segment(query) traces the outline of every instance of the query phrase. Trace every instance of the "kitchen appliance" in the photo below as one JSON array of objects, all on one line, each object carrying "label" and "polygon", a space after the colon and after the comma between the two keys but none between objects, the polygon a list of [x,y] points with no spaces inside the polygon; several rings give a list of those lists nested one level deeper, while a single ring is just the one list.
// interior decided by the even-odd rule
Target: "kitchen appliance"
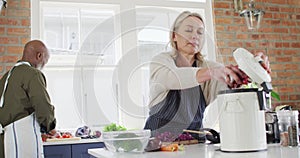
[{"label": "kitchen appliance", "polygon": [[220,115],[220,141],[221,139],[220,147],[221,151],[228,152],[248,152],[266,150],[267,148],[265,120],[265,110],[271,108],[270,93],[272,89],[270,76],[265,69],[261,66],[259,58],[253,56],[250,52],[243,48],[238,48],[232,53],[240,69],[244,72],[251,78],[252,82],[258,83],[259,88],[251,88],[235,89],[220,91],[217,97],[218,106]]},{"label": "kitchen appliance", "polygon": [[267,142],[268,144],[271,143],[280,143],[280,134],[279,129],[278,118],[276,112],[266,112],[265,115],[266,131]]}]

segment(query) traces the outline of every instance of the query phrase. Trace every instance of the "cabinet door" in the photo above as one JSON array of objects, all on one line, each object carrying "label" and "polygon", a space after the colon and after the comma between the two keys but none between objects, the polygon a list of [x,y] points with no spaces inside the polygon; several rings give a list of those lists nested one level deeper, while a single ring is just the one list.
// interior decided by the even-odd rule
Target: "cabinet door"
[{"label": "cabinet door", "polygon": [[71,145],[51,145],[47,146],[44,146],[44,157],[47,158],[71,158]]},{"label": "cabinet door", "polygon": [[90,155],[88,153],[88,149],[97,148],[102,148],[104,147],[104,143],[100,143],[100,142],[98,143],[94,143],[78,144],[73,144],[72,147],[72,158],[90,158]]}]

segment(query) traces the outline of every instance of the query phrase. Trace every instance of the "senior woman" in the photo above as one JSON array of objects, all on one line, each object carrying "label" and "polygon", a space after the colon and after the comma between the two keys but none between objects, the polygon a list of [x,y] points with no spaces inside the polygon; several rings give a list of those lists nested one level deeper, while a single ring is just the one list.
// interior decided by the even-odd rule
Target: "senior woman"
[{"label": "senior woman", "polygon": [[[242,84],[242,79],[247,76],[235,66],[231,65],[227,66],[223,66],[222,64],[204,59],[201,51],[204,43],[205,27],[203,19],[198,13],[192,13],[188,11],[183,11],[176,19],[170,31],[170,42],[173,49],[169,52],[164,52],[159,54],[152,59],[150,66],[150,101],[149,105],[150,111],[144,129],[150,129],[153,135],[165,132],[170,132],[176,135],[182,134],[183,129],[198,130],[202,127],[202,121],[205,108],[215,99],[218,92],[220,90],[228,88],[235,88]],[[259,54],[266,62],[266,68],[269,69],[267,59],[263,54]]]}]

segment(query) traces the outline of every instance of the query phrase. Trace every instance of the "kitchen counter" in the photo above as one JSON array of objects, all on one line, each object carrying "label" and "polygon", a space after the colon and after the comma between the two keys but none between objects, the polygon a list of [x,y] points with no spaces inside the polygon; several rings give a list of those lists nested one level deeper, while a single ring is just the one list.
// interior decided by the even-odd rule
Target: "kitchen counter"
[{"label": "kitchen counter", "polygon": [[202,158],[300,158],[300,147],[283,147],[278,144],[272,144],[268,145],[268,149],[265,151],[256,152],[234,153],[230,153],[222,152],[218,149],[220,149],[219,144],[215,145],[198,144],[194,145],[186,145],[184,151],[170,152],[156,152],[134,153],[114,153],[107,150],[103,148],[89,149],[88,153],[94,157],[99,158],[107,158],[111,157],[118,158],[152,158],[156,157],[171,158],[193,158],[197,157]]},{"label": "kitchen counter", "polygon": [[99,139],[88,139],[72,140],[62,140],[58,141],[44,142],[43,143],[44,146],[54,145],[58,145],[71,144],[77,144],[90,143],[94,143],[103,142],[103,140],[98,138]]}]

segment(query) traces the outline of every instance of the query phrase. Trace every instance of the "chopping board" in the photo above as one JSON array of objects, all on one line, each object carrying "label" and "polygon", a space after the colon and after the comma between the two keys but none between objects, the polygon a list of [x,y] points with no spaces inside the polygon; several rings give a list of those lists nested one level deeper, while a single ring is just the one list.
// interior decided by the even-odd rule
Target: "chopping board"
[{"label": "chopping board", "polygon": [[69,138],[52,138],[48,139],[50,138],[46,139],[46,142],[50,142],[63,141],[68,141],[81,140],[81,137],[73,137]]},{"label": "chopping board", "polygon": [[197,144],[200,142],[198,140],[194,139],[192,140],[179,141],[175,141],[171,143],[165,142],[161,143],[164,145],[165,144],[177,144],[182,145],[180,144],[187,145]]}]

